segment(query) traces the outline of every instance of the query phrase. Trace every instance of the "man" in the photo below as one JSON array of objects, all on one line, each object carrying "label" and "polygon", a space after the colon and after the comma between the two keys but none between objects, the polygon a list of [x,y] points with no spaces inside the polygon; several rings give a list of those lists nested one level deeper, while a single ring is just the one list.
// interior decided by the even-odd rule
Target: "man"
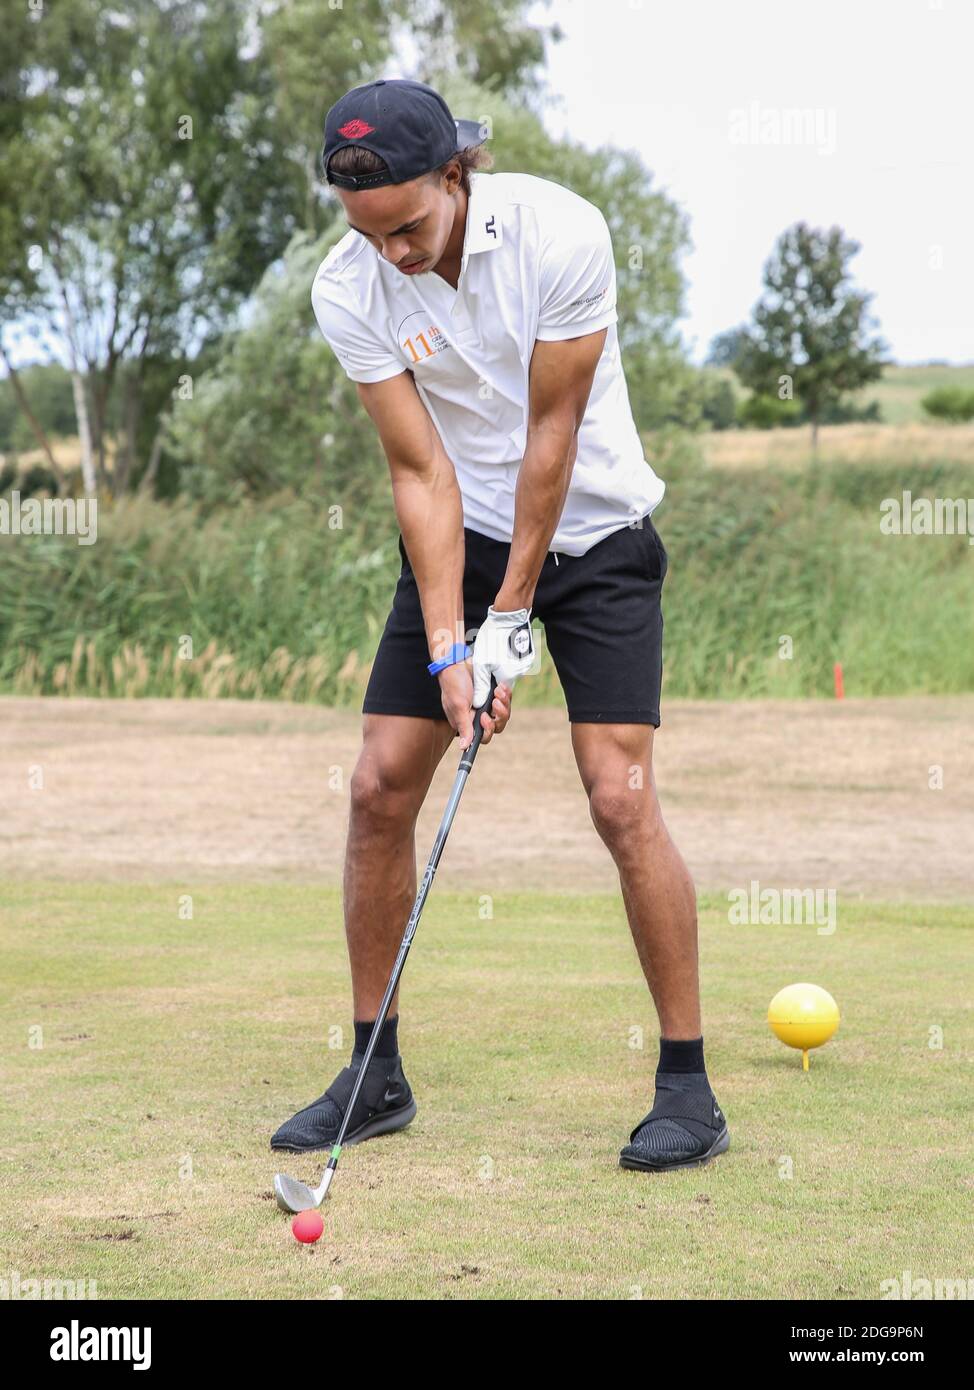
[{"label": "man", "polygon": [[[316,318],[376,427],[390,469],[402,564],[393,606],[378,648],[364,700],[363,746],[352,778],[343,903],[353,982],[355,1043],[352,1059],[324,1094],[277,1130],[271,1147],[301,1152],[329,1148],[337,1135],[416,891],[414,827],[436,767],[456,735],[465,749],[473,737],[473,711],[487,700],[491,673],[498,682],[490,710],[481,715],[485,744],[508,725],[514,684],[535,662],[531,617],[539,616],[566,697],[573,748],[595,827],[616,861],[631,930],[662,1026],[655,1103],[619,1155],[623,1167],[657,1171],[694,1165],[728,1149],[728,1130],[705,1073],[698,994],[695,896],[689,874],[661,819],[652,772],[653,735],[659,723],[662,627],[660,595],[668,558],[650,517],[665,489],[645,461],[634,424],[617,344],[614,259],[607,223],[599,209],[558,184],[521,174],[488,174],[483,132],[470,122],[455,122],[441,96],[421,83],[388,80],[352,89],[328,112],[322,162],[351,228],[318,268],[312,296]],[[417,1112],[399,1053],[394,1000],[346,1137],[353,1142],[405,1127]],[[464,638],[477,632],[472,658]]]}]

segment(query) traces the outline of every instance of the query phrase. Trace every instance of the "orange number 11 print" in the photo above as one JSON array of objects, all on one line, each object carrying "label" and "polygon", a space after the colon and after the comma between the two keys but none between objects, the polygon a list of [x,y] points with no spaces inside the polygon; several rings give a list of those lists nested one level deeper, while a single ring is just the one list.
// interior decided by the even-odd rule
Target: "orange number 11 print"
[{"label": "orange number 11 print", "polygon": [[[422,345],[424,351],[422,356],[429,357],[434,355],[433,351],[430,346],[424,333],[420,333],[416,335],[416,342]],[[413,338],[411,337],[405,340],[404,346],[409,352],[414,363],[418,363],[421,359],[421,355],[417,353]],[[435,334],[438,331],[435,328],[431,330]]]}]

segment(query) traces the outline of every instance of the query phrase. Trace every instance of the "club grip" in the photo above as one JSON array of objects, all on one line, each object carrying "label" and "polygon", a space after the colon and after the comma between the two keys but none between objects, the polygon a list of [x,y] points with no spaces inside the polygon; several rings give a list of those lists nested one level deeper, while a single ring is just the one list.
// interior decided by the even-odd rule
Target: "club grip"
[{"label": "club grip", "polygon": [[463,753],[460,763],[460,768],[469,771],[472,766],[475,757],[482,740],[484,731],[480,716],[484,713],[490,711],[497,685],[496,678],[492,672],[490,679],[490,686],[488,696],[482,705],[474,710],[473,720],[474,724],[474,731],[471,743]]}]

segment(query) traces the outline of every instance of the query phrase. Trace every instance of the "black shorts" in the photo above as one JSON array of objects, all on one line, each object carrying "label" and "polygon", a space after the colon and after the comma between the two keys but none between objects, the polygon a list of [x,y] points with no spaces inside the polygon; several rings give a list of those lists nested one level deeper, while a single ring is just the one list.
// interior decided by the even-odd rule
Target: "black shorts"
[{"label": "black shorts", "polygon": [[[548,552],[535,591],[531,615],[544,625],[545,639],[563,689],[570,722],[643,723],[659,726],[663,627],[661,591],[667,568],[667,554],[648,515],[636,526],[625,524],[579,557]],[[363,713],[408,715],[444,720],[439,681],[426,670],[430,658],[417,583],[400,536],[401,569],[392,608],[379,644],[364,699]],[[465,527],[464,603],[467,641],[470,646],[504,580],[510,545]]]}]

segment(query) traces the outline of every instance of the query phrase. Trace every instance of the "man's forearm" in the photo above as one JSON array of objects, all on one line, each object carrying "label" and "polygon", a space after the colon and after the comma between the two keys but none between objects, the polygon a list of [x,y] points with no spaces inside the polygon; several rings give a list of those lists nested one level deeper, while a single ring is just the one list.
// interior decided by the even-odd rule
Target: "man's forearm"
[{"label": "man's forearm", "polygon": [[464,640],[463,576],[464,566],[464,522],[461,495],[454,475],[447,479],[438,475],[428,478],[404,476],[393,483],[394,504],[407,555],[417,580],[431,661],[447,655],[453,644]]},{"label": "man's forearm", "polygon": [[540,427],[528,436],[528,443],[516,485],[513,536],[506,574],[493,606],[504,612],[532,606],[536,587],[550,543],[563,510],[577,452],[577,434],[560,425],[549,428]]}]

